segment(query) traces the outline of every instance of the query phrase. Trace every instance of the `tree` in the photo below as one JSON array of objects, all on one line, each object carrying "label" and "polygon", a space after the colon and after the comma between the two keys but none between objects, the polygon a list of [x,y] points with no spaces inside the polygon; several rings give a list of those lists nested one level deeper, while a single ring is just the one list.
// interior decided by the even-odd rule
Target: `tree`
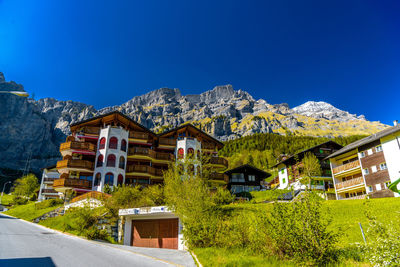
[{"label": "tree", "polygon": [[29,174],[27,175],[17,179],[15,182],[15,186],[13,191],[16,196],[24,197],[29,198],[33,197],[39,189],[40,185],[39,185],[37,177],[33,174]]},{"label": "tree", "polygon": [[319,161],[316,156],[312,153],[308,151],[302,161],[304,178],[305,180],[306,178],[309,186],[309,190],[311,190],[311,183],[312,177],[319,176],[322,174],[322,170]]}]

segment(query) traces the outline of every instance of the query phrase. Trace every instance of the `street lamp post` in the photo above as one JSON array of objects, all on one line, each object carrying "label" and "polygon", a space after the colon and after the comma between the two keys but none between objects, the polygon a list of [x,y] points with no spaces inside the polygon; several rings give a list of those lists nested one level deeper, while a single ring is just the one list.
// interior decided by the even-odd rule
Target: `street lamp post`
[{"label": "street lamp post", "polygon": [[5,188],[5,186],[9,183],[11,183],[11,181],[6,182],[3,186],[3,188],[0,198],[0,206],[2,203],[2,199]]}]

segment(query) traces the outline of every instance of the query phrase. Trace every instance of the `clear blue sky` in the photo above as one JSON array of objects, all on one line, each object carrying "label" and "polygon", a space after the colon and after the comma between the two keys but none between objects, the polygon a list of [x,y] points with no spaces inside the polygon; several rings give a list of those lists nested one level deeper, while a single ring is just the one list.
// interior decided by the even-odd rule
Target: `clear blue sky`
[{"label": "clear blue sky", "polygon": [[7,80],[14,80],[23,84],[28,92],[35,93],[36,98],[53,97],[62,100],[74,100],[93,105],[97,108],[120,104],[133,97],[161,87],[180,88],[183,94],[198,93],[211,89],[215,86],[230,83],[237,89],[245,89],[257,99],[262,98],[272,104],[286,102],[292,107],[303,103],[308,100],[325,101],[352,113],[363,114],[370,120],[379,120],[390,125],[394,119],[400,119],[400,1],[355,1],[351,0],[341,1],[232,1],[164,1],[40,1],[0,0],[0,71],[4,72]]}]

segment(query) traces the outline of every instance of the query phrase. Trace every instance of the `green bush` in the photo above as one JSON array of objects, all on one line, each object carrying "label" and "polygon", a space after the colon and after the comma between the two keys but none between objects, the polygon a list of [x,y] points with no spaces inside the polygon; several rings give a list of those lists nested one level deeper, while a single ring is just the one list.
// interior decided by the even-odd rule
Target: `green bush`
[{"label": "green bush", "polygon": [[63,200],[61,199],[48,199],[50,200],[46,200],[36,203],[35,204],[35,208],[38,209],[43,209],[51,207],[59,206],[59,205],[63,204]]},{"label": "green bush", "polygon": [[216,193],[215,191],[212,196],[213,202],[217,205],[224,205],[232,203],[234,199],[234,197],[230,192],[230,191],[222,187],[217,187]]},{"label": "green bush", "polygon": [[109,235],[106,230],[102,229],[101,230],[95,227],[92,227],[87,230],[86,230],[84,234],[86,238],[90,239],[91,240],[107,240],[109,237]]},{"label": "green bush", "polygon": [[323,211],[321,207],[322,203],[320,199],[312,193],[307,193],[300,201],[289,203],[274,203],[271,216],[267,218],[267,234],[271,240],[271,244],[274,252],[280,256],[286,258],[294,258],[301,262],[316,264],[322,264],[337,261],[339,253],[336,247],[339,237],[339,233],[327,229],[331,221]]},{"label": "green bush", "polygon": [[251,193],[249,192],[239,192],[241,193],[236,193],[235,196],[238,197],[243,198],[247,198],[248,200],[252,200],[253,197]]},{"label": "green bush", "polygon": [[24,197],[16,195],[13,195],[13,204],[16,205],[24,205],[28,203],[28,199]]}]

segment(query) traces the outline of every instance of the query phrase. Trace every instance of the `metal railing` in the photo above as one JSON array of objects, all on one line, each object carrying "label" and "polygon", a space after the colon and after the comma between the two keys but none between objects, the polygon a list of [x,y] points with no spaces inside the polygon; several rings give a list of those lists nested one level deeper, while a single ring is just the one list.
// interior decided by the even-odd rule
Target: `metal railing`
[{"label": "metal railing", "polygon": [[358,160],[356,161],[355,161],[333,168],[333,174],[335,174],[348,170],[355,168],[360,166],[360,164]]}]

